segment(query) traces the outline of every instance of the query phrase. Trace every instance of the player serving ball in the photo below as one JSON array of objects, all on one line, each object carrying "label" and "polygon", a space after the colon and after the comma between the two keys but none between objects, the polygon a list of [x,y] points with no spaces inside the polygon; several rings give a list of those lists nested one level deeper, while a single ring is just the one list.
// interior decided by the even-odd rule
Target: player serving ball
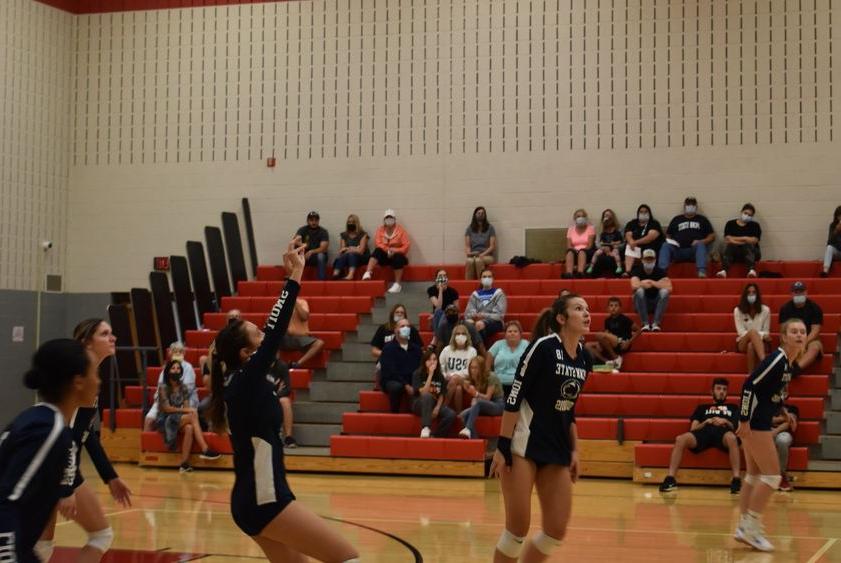
[{"label": "player serving ball", "polygon": [[[516,561],[521,555],[524,562],[543,562],[561,545],[571,514],[573,484],[577,481],[580,466],[575,419],[575,405],[592,367],[592,359],[580,341],[589,329],[591,320],[587,302],[578,295],[570,293],[556,300],[550,309],[543,312],[538,322],[545,321],[552,332],[534,341],[524,353],[517,370],[511,391],[506,401],[498,444],[491,466],[491,475],[500,477],[505,509],[505,528],[497,543],[494,559],[496,563]],[[531,493],[536,486],[542,514],[542,529],[526,544],[525,539],[530,527]]]}]

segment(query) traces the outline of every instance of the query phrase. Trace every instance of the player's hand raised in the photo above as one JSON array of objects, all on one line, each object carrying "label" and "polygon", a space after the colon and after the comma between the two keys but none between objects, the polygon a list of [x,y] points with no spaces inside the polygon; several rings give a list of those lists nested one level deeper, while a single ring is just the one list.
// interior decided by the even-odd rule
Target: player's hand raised
[{"label": "player's hand raised", "polygon": [[306,247],[303,245],[296,246],[294,239],[288,246],[287,251],[283,256],[284,267],[290,278],[300,281],[302,276],[305,264],[304,254]]}]

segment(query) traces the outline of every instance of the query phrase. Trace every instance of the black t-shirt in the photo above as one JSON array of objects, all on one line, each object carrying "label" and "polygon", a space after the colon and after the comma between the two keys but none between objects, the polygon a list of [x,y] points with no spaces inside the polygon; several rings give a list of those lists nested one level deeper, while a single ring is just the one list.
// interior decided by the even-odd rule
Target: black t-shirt
[{"label": "black t-shirt", "polygon": [[722,427],[722,431],[732,431],[736,429],[738,425],[738,421],[739,407],[734,404],[718,404],[713,403],[709,404],[702,404],[697,407],[690,418],[690,421],[696,421],[703,422],[709,419],[718,417],[727,419],[732,424],[732,428],[726,428]]},{"label": "black t-shirt", "polygon": [[632,335],[632,331],[633,323],[631,319],[625,315],[620,313],[615,317],[609,316],[605,318],[604,326],[604,330],[616,336],[625,340],[629,340]]},{"label": "black t-shirt", "polygon": [[700,240],[705,238],[714,231],[710,222],[705,216],[698,214],[690,219],[683,215],[675,216],[671,221],[667,229],[667,235],[672,239],[679,243],[681,248],[688,248],[692,246],[693,241]]},{"label": "black t-shirt", "polygon": [[[395,337],[394,332],[384,325],[380,325],[374,335],[370,343],[371,346],[382,350],[387,343],[392,341]],[[423,343],[419,333],[413,325],[412,327],[409,341],[414,344],[415,344],[423,349]]]},{"label": "black t-shirt", "polygon": [[615,243],[621,243],[624,239],[623,233],[618,229],[611,232],[603,231],[602,232],[599,237],[599,246],[611,246]]},{"label": "black t-shirt", "polygon": [[306,249],[307,251],[319,248],[321,242],[329,242],[329,235],[326,229],[319,226],[315,229],[310,229],[308,225],[302,227],[296,232],[296,236],[300,236],[302,240],[302,243],[306,245]]},{"label": "black t-shirt", "polygon": [[[354,248],[359,247],[361,241],[364,236],[367,236],[367,234],[364,230],[362,231],[352,233],[356,236],[351,237],[347,231],[341,233],[340,236],[341,240],[344,241],[346,247],[350,248]],[[365,252],[367,252],[367,245],[365,249]]]},{"label": "black t-shirt", "polygon": [[760,225],[755,221],[748,222],[743,226],[738,225],[738,220],[734,219],[727,222],[725,226],[724,235],[734,237],[754,237],[761,240],[761,233],[762,233]]},{"label": "black t-shirt", "polygon": [[[456,302],[459,298],[458,292],[453,288],[449,286],[443,290],[442,298],[441,309],[445,309],[449,305]],[[438,296],[438,289],[437,285],[432,285],[427,290],[427,294],[429,298],[434,298]],[[435,311],[435,307],[433,307],[433,312]]]},{"label": "black t-shirt", "polygon": [[799,308],[791,301],[784,304],[780,310],[779,315],[779,321],[782,323],[790,319],[800,319],[806,324],[807,335],[811,330],[813,324],[823,325],[823,314],[821,309],[814,301],[807,299],[803,307]]},{"label": "black t-shirt", "polygon": [[647,235],[650,231],[655,230],[661,234],[655,240],[647,244],[639,246],[644,250],[651,248],[657,250],[662,246],[664,239],[663,230],[661,225],[656,219],[650,219],[647,224],[641,225],[637,219],[633,219],[626,224],[624,229],[624,233],[631,232],[633,240],[637,240]]},{"label": "black t-shirt", "polygon": [[[662,279],[667,277],[667,273],[656,265],[651,273],[646,273],[642,265],[643,264],[638,264],[631,270],[631,276],[639,278],[640,281],[647,280],[659,281]],[[659,293],[659,289],[655,288],[645,288],[646,297],[651,298],[656,298]]]},{"label": "black t-shirt", "polygon": [[[447,383],[440,371],[441,370],[436,370],[433,374],[430,384],[430,393],[437,397],[446,391],[447,387]],[[413,387],[417,392],[425,385],[428,374],[424,366],[422,366],[414,372],[412,382]]]}]

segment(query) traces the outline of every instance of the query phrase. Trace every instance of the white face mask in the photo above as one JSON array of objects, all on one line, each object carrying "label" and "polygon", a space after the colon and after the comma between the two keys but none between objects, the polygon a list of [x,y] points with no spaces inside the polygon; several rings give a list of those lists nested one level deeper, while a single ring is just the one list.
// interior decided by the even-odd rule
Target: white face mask
[{"label": "white face mask", "polygon": [[745,213],[744,212],[741,216],[742,221],[746,223],[748,223],[752,221],[753,220],[753,216],[749,214]]},{"label": "white face mask", "polygon": [[643,223],[646,223],[650,218],[650,214],[646,213],[640,213],[638,216],[638,220]]},{"label": "white face mask", "polygon": [[643,268],[646,273],[652,273],[655,267],[655,263],[653,262],[647,263],[649,262],[643,262]]},{"label": "white face mask", "polygon": [[801,305],[805,303],[807,298],[806,295],[795,295],[793,298],[793,302],[798,305]]},{"label": "white face mask", "polygon": [[408,339],[410,337],[411,333],[411,327],[407,326],[402,326],[404,327],[400,327],[398,332],[400,337],[404,339]]},{"label": "white face mask", "polygon": [[685,213],[689,215],[694,214],[697,212],[697,206],[693,205],[686,205],[685,208]]},{"label": "white face mask", "polygon": [[487,289],[492,287],[493,283],[493,278],[491,277],[483,277],[481,280],[481,285],[485,288]]},{"label": "white face mask", "polygon": [[463,334],[457,334],[454,339],[456,344],[460,346],[464,346],[466,344],[467,340],[467,336]]},{"label": "white face mask", "polygon": [[404,315],[403,315],[399,313],[395,313],[393,316],[393,321],[395,324],[404,319]]},{"label": "white face mask", "polygon": [[746,296],[746,299],[749,304],[754,304],[756,301],[757,300],[757,296],[755,294],[751,294]]},{"label": "white face mask", "polygon": [[585,217],[576,217],[575,220],[575,224],[578,226],[585,226],[587,223],[587,218]]},{"label": "white face mask", "polygon": [[396,220],[393,218],[388,218],[384,220],[384,225],[388,227],[391,227],[395,225],[396,224]]}]

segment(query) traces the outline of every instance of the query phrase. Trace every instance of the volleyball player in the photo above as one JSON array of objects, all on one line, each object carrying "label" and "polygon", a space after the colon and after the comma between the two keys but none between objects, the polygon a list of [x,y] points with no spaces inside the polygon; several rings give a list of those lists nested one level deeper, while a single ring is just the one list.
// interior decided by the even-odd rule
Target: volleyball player
[{"label": "volleyball player", "polygon": [[77,409],[93,406],[99,392],[100,380],[83,346],[74,340],[58,339],[43,343],[33,356],[31,368],[24,377],[24,386],[37,391],[42,402],[21,412],[0,435],[0,562],[37,562],[42,560],[34,550],[36,542],[53,515],[57,505],[62,499],[62,515],[72,516],[75,510],[72,485],[76,474],[77,450],[68,425]]},{"label": "volleyball player", "polygon": [[[82,563],[98,563],[112,545],[114,534],[95,492],[85,481],[77,464],[73,485],[76,501],[76,513],[73,519],[84,529],[88,536],[88,540],[81,550],[77,560]],[[94,405],[79,408],[70,423],[73,440],[78,451],[85,447],[100,477],[107,486],[116,502],[124,506],[130,506],[131,491],[116,473],[101,444],[98,429],[98,408]],[[76,326],[73,333],[74,339],[80,342],[89,356],[93,369],[98,370],[101,363],[115,353],[115,338],[110,324],[99,318],[92,318],[83,321]],[[35,549],[43,561],[49,561],[53,551],[56,517],[55,512]]]},{"label": "volleyball player", "polygon": [[[522,562],[543,562],[561,545],[571,513],[573,483],[578,479],[580,466],[574,408],[593,363],[580,340],[588,332],[591,318],[586,301],[573,293],[556,300],[550,309],[544,312],[550,333],[532,342],[521,359],[512,388],[506,401],[498,444],[491,466],[491,474],[500,477],[505,507],[505,528],[497,544],[494,559],[496,563],[516,561],[522,552]],[[535,485],[541,507],[543,528],[526,545],[525,540],[530,525],[531,494]]]},{"label": "volleyball player", "polygon": [[737,432],[742,441],[746,466],[746,472],[740,496],[740,521],[735,532],[735,539],[764,552],[774,551],[774,547],[765,537],[761,519],[762,514],[770,498],[780,485],[781,477],[779,462],[772,432],[772,418],[782,402],[783,390],[792,378],[792,364],[805,347],[807,336],[805,323],[798,319],[792,319],[781,324],[781,346],[766,357],[743,383],[739,426]]},{"label": "volleyball player", "polygon": [[286,480],[281,435],[283,416],[273,381],[267,376],[288,327],[300,287],[300,282],[305,262],[303,255],[305,247],[290,245],[283,262],[289,277],[269,316],[263,333],[251,322],[235,321],[225,327],[217,336],[211,362],[212,400],[208,412],[215,432],[222,432],[229,428],[234,454],[235,481],[231,496],[231,511],[235,523],[258,544],[270,561],[305,561],[304,554],[325,561],[357,561],[357,552],[347,541],[329,527],[325,521],[297,502]]}]

